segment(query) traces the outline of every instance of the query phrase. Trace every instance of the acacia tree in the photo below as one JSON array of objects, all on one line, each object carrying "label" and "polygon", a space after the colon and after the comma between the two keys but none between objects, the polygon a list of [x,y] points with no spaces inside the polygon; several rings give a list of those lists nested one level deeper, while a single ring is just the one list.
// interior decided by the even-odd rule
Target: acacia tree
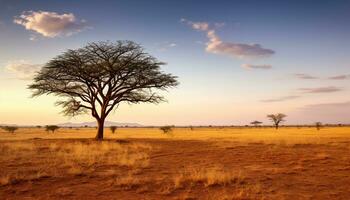
[{"label": "acacia tree", "polygon": [[320,130],[322,126],[322,123],[320,122],[316,122],[315,125],[317,130]]},{"label": "acacia tree", "polygon": [[73,116],[90,112],[93,117],[97,120],[97,132],[96,139],[103,140],[104,121],[108,115],[123,102],[132,104],[137,103],[158,103],[164,101],[164,97],[160,95],[153,90],[164,90],[178,85],[177,77],[170,74],[163,73],[160,69],[160,66],[165,64],[145,52],[141,46],[131,41],[118,41],[114,43],[110,42],[98,42],[90,43],[85,47],[74,50],[69,50],[51,60],[38,72],[34,78],[34,83],[29,85],[29,89],[33,90],[33,97],[45,94],[54,94],[62,99],[55,103],[63,107],[63,114]]},{"label": "acacia tree", "polygon": [[46,130],[47,132],[51,131],[53,133],[60,128],[59,126],[55,125],[48,125],[46,126]]},{"label": "acacia tree", "polygon": [[110,126],[110,130],[112,131],[113,135],[117,129],[117,126]]},{"label": "acacia tree", "polygon": [[273,122],[276,129],[278,129],[280,123],[286,120],[283,119],[288,116],[287,115],[280,113],[276,114],[271,114],[266,116]]},{"label": "acacia tree", "polygon": [[251,124],[255,126],[256,127],[263,123],[263,122],[258,121],[254,121],[249,124]]}]

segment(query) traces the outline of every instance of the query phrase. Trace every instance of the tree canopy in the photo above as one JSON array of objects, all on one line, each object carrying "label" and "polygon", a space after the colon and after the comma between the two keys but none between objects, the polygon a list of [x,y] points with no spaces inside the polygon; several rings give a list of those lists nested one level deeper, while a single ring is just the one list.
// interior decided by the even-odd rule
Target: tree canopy
[{"label": "tree canopy", "polygon": [[283,119],[288,116],[287,115],[280,113],[276,114],[271,114],[266,116],[274,123],[276,129],[278,129],[280,123],[286,120]]},{"label": "tree canopy", "polygon": [[120,103],[124,102],[132,104],[137,103],[158,103],[164,101],[164,97],[159,94],[154,90],[166,90],[179,84],[176,76],[161,72],[160,67],[165,63],[144,52],[143,48],[139,45],[131,41],[118,41],[116,42],[96,42],[90,43],[84,47],[74,50],[69,50],[49,61],[36,75],[33,83],[29,85],[29,89],[33,90],[33,96],[39,96],[45,94],[52,94],[61,98],[55,104],[62,106],[64,115],[73,116],[89,112],[97,120],[99,129],[96,138],[103,139],[103,128],[104,122],[109,113],[116,108]]}]

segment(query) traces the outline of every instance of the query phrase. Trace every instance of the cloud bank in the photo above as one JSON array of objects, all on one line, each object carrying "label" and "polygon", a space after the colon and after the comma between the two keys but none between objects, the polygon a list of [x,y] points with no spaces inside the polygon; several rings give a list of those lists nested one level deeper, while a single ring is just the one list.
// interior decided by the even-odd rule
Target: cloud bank
[{"label": "cloud bank", "polygon": [[[259,44],[247,44],[231,42],[225,42],[216,34],[215,29],[211,27],[209,23],[205,22],[195,22],[184,19],[181,19],[181,22],[185,23],[191,26],[193,29],[206,32],[209,40],[206,44],[206,51],[210,53],[226,55],[232,57],[240,58],[240,59],[244,58],[248,58],[265,57],[273,55],[275,52],[270,49],[264,48]],[[219,27],[216,24],[215,27]]]},{"label": "cloud bank", "polygon": [[25,27],[25,29],[34,31],[46,37],[53,38],[59,36],[69,36],[76,33],[80,32],[87,27],[85,20],[78,20],[73,13],[59,14],[55,12],[40,11],[34,12],[36,11],[27,11],[16,17],[15,16],[14,23],[21,25]]}]

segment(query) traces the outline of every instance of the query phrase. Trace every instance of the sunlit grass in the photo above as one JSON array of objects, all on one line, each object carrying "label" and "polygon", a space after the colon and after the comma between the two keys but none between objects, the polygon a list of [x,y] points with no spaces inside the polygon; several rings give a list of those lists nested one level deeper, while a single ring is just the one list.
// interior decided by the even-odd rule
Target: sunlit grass
[{"label": "sunlit grass", "polygon": [[[42,142],[26,141],[18,141],[4,142],[0,143],[0,149],[1,155],[0,160],[0,164],[11,163],[16,163],[19,167],[12,169],[3,169],[0,175],[0,185],[5,185],[21,181],[25,181],[38,179],[42,177],[59,177],[69,175],[84,175],[93,173],[106,174],[112,174],[98,171],[99,166],[109,166],[110,169],[121,167],[126,167],[133,170],[145,167],[149,165],[149,158],[148,153],[151,148],[149,145],[140,143],[124,144],[108,141],[100,142],[92,141],[58,142],[47,140]],[[31,163],[32,167],[20,167],[21,165],[28,165],[25,163]]]},{"label": "sunlit grass", "polygon": [[185,185],[202,184],[207,187],[210,186],[219,185],[224,186],[233,183],[242,183],[244,178],[239,171],[236,173],[218,166],[214,166],[216,167],[200,168],[196,168],[192,167],[184,170],[174,178],[174,182],[175,188],[179,188],[184,186]]},{"label": "sunlit grass", "polygon": [[[155,139],[188,140],[213,140],[226,141],[249,142],[258,142],[280,144],[292,144],[323,143],[349,137],[350,133],[350,127],[327,127],[317,131],[315,127],[309,128],[295,128],[283,127],[278,130],[271,128],[230,128],[232,127],[218,128],[215,127],[211,128],[196,128],[192,131],[191,128],[173,128],[171,135],[165,134],[158,128],[118,128],[118,134],[113,134],[107,127],[105,130],[105,139],[126,139],[130,138]],[[62,128],[54,133],[47,133],[44,129],[32,128],[20,128],[14,135],[0,130],[0,140],[16,140],[40,138],[45,139],[60,139],[65,138],[69,139],[80,138],[94,138],[96,132],[96,128]]]}]

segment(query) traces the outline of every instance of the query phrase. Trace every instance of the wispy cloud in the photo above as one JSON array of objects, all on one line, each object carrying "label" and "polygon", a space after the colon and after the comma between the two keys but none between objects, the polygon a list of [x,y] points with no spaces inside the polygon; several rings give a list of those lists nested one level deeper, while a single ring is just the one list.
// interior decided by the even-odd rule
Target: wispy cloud
[{"label": "wispy cloud", "polygon": [[278,98],[270,99],[261,100],[261,102],[267,102],[265,103],[275,102],[279,102],[295,99],[299,98],[302,96],[293,95],[289,95],[291,96],[286,96]]},{"label": "wispy cloud", "polygon": [[266,64],[243,64],[240,66],[246,69],[265,69],[265,70],[273,68],[271,67],[273,66]]},{"label": "wispy cloud", "polygon": [[303,119],[303,122],[307,121],[312,122],[320,121],[324,123],[350,123],[350,101],[344,101],[342,102],[332,102],[313,104],[306,105],[296,110],[296,117],[300,119]]},{"label": "wispy cloud", "polygon": [[27,30],[31,30],[36,32],[46,37],[53,38],[59,36],[69,36],[76,33],[80,32],[87,27],[86,20],[78,20],[73,13],[59,14],[55,12],[39,11],[25,11],[19,16],[15,17],[14,23],[24,26]]},{"label": "wispy cloud", "polygon": [[303,92],[304,93],[330,93],[340,91],[343,89],[337,87],[331,86],[327,86],[329,87],[325,87],[311,88],[299,88],[298,90]]},{"label": "wispy cloud", "polygon": [[194,30],[205,31],[209,40],[206,44],[206,51],[210,53],[227,55],[228,56],[239,58],[248,58],[265,57],[273,55],[275,52],[270,49],[264,48],[259,44],[247,44],[231,42],[226,42],[222,40],[216,33],[214,27],[218,26],[211,27],[208,22],[195,22],[185,19],[181,19],[181,22],[185,23],[191,26]]},{"label": "wispy cloud", "polygon": [[334,76],[328,77],[328,79],[333,80],[343,80],[350,79],[350,75],[337,75],[339,76]]},{"label": "wispy cloud", "polygon": [[350,108],[350,101],[345,101],[347,102],[342,102],[330,103],[314,104],[307,105],[303,107],[304,109],[315,108]]},{"label": "wispy cloud", "polygon": [[301,73],[297,73],[293,75],[295,76],[295,77],[299,79],[319,79],[319,77],[313,76],[307,74]]},{"label": "wispy cloud", "polygon": [[188,20],[184,18],[183,17],[180,21],[183,23],[185,23],[191,26],[193,29],[203,31],[207,31],[209,28],[209,23],[205,22],[195,22]]},{"label": "wispy cloud", "polygon": [[13,61],[8,63],[5,67],[5,68],[8,72],[13,74],[19,79],[24,80],[28,80],[32,79],[35,73],[40,70],[40,68],[44,65],[40,64],[33,64],[29,62],[21,60],[22,61]]},{"label": "wispy cloud", "polygon": [[163,42],[165,43],[157,44],[157,47],[160,52],[161,51],[166,51],[170,49],[171,48],[173,48],[177,46],[177,44],[173,42]]}]

